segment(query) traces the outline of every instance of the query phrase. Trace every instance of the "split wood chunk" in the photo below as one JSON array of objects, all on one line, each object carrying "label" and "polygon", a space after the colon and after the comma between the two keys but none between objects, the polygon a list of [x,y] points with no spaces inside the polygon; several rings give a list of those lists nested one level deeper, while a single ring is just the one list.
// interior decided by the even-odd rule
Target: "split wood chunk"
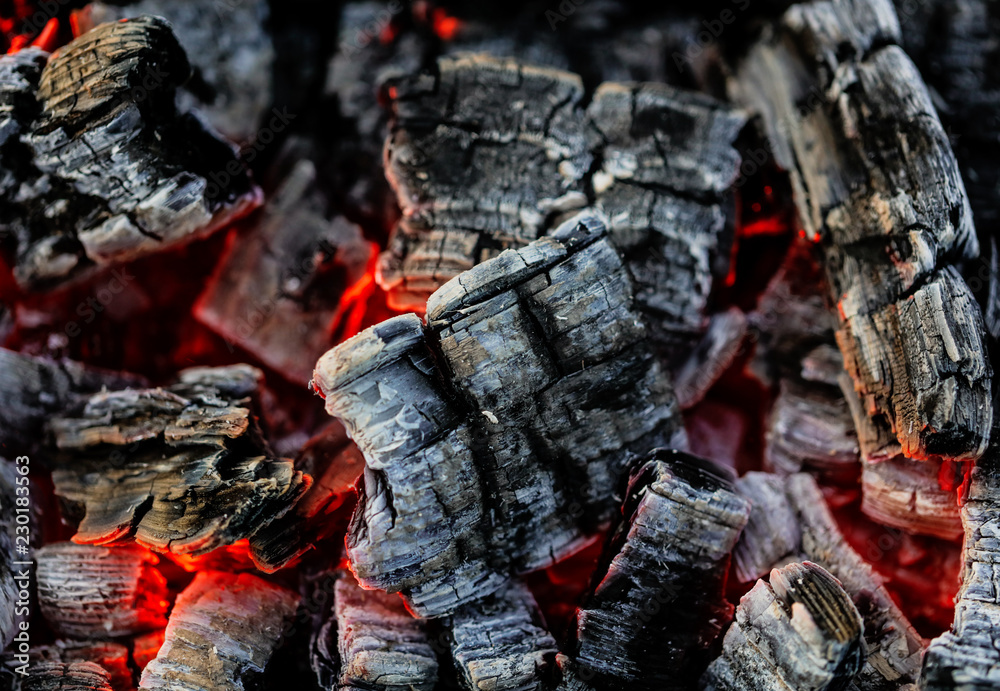
[{"label": "split wood chunk", "polygon": [[514,580],[506,590],[462,608],[451,617],[451,653],[461,687],[468,691],[492,690],[499,691],[517,691],[550,688],[550,680],[553,676],[555,657],[558,651],[555,640],[544,627],[537,605],[531,593],[523,583]]},{"label": "split wood chunk", "polygon": [[864,462],[861,480],[862,484],[862,511],[874,521],[912,533],[927,535],[954,540],[962,536],[963,532],[960,515],[959,498],[955,490],[948,491],[941,488],[939,481],[942,465],[941,460],[923,461],[914,461],[898,455],[893,459],[876,463]]},{"label": "split wood chunk", "polygon": [[1000,522],[1000,457],[994,443],[986,455],[978,462],[972,472],[967,501],[960,510],[965,531],[963,581],[957,597],[955,617],[951,630],[932,641],[926,653],[919,688],[929,691],[941,691],[953,689],[982,690],[997,688],[1000,683],[1000,593],[997,588],[1000,553],[996,527]]},{"label": "split wood chunk", "polygon": [[69,662],[43,662],[32,664],[28,670],[28,674],[20,685],[20,691],[113,691],[108,672],[100,666],[92,662],[81,661]]},{"label": "split wood chunk", "polygon": [[785,478],[771,473],[751,471],[738,479],[734,484],[738,493],[752,502],[752,507],[747,523],[733,552],[736,574],[740,582],[749,583],[766,575],[787,556],[797,554],[800,550],[802,535],[799,519],[787,497]]},{"label": "split wood chunk", "polygon": [[584,213],[549,236],[478,266],[442,287],[428,302],[426,334],[417,316],[396,317],[331,350],[318,362],[313,384],[326,398],[326,411],[342,420],[367,460],[363,495],[348,542],[353,568],[363,585],[404,593],[413,609],[423,616],[439,616],[501,587],[510,568],[519,573],[551,564],[582,546],[588,535],[612,518],[614,490],[630,459],[655,447],[685,444],[669,379],[649,351],[644,323],[632,307],[631,286],[623,262],[607,240],[600,218]]},{"label": "split wood chunk", "polygon": [[90,19],[95,25],[148,15],[163,17],[169,22],[192,64],[195,87],[179,91],[178,105],[182,110],[197,109],[215,129],[231,140],[243,142],[253,139],[272,101],[272,77],[275,52],[271,38],[265,27],[269,19],[267,0],[242,0],[221,7],[216,0],[140,0],[121,6],[100,1],[89,4]]},{"label": "split wood chunk", "polygon": [[363,590],[349,573],[341,573],[334,587],[334,614],[316,633],[312,642],[312,665],[322,689],[363,689],[369,691],[433,691],[438,680],[438,661],[429,637],[426,622],[415,618],[408,612],[400,596],[374,590]]},{"label": "split wood chunk", "polygon": [[[19,71],[26,89],[18,98],[35,100],[34,106],[16,112],[35,111],[30,121],[19,118],[21,133],[3,143],[3,170],[16,180],[21,192],[0,202],[0,222],[16,238],[15,278],[27,289],[46,289],[111,264],[135,258],[207,234],[249,211],[259,203],[259,194],[231,146],[208,131],[194,115],[178,113],[174,103],[175,89],[190,76],[190,64],[167,23],[160,18],[145,16],[136,19],[105,24],[77,38],[53,54],[38,77]],[[12,72],[0,67],[0,75]]]},{"label": "split wood chunk", "polygon": [[167,627],[165,642],[154,660],[147,665],[141,677],[140,689],[151,691],[241,691],[253,689],[294,615],[299,601],[299,595],[251,575],[208,571],[199,573],[188,587],[178,596]]},{"label": "split wood chunk", "polygon": [[359,227],[340,216],[327,217],[327,200],[317,187],[315,166],[308,160],[299,161],[268,201],[258,222],[228,249],[213,278],[195,307],[196,317],[224,337],[229,345],[243,348],[292,381],[308,382],[313,362],[330,347],[332,335],[350,310],[345,293],[365,276],[373,246],[365,240]]},{"label": "split wood chunk", "polygon": [[30,660],[34,663],[69,663],[86,662],[95,664],[107,673],[112,691],[135,691],[136,687],[133,678],[132,670],[129,666],[130,652],[128,647],[122,643],[106,641],[92,642],[58,641],[53,645],[35,647],[30,650]]},{"label": "split wood chunk", "polygon": [[52,475],[56,493],[65,501],[72,517],[83,513],[73,541],[92,544],[111,544],[133,540],[155,551],[197,555],[250,536],[287,511],[308,487],[312,479],[293,469],[291,460],[274,458],[262,436],[253,411],[253,399],[261,382],[262,372],[246,365],[212,368],[192,368],[181,372],[176,383],[166,388],[125,390],[92,395],[77,413],[54,417],[48,424],[60,452]]},{"label": "split wood chunk", "polygon": [[[784,503],[778,490],[780,486],[765,473],[749,473],[739,482],[738,491],[753,504],[749,525],[752,529],[745,531],[736,552],[741,563],[758,569],[770,559],[774,565],[806,559],[823,567],[840,582],[863,618],[867,659],[850,687],[859,691],[889,691],[916,683],[925,643],[887,592],[882,579],[850,545],[841,533],[814,478],[802,472],[784,479]],[[793,512],[802,541],[787,552],[789,533],[780,526],[787,520],[789,511]]]},{"label": "split wood chunk", "polygon": [[112,548],[55,542],[35,551],[38,603],[43,616],[56,633],[68,637],[84,639],[130,635],[166,626],[169,603],[166,580],[155,567],[159,558],[135,544]]},{"label": "split wood chunk", "polygon": [[861,616],[839,582],[822,568],[809,562],[791,564],[771,571],[769,584],[761,580],[740,601],[734,622],[725,635],[722,655],[711,664],[701,680],[701,688],[713,691],[787,691],[835,691],[846,688],[861,667],[865,654]]},{"label": "split wood chunk", "polygon": [[68,360],[57,361],[45,358],[31,356],[0,348],[0,445],[8,449],[22,449],[30,451],[38,448],[44,439],[43,425],[50,417],[62,414],[89,395],[105,389],[112,390],[145,385],[144,380],[138,376],[101,370]]},{"label": "split wood chunk", "polygon": [[734,610],[724,597],[730,554],[750,514],[750,503],[736,494],[728,471],[713,463],[680,452],[659,450],[633,470],[622,510],[623,519],[610,538],[604,559],[594,576],[595,587],[578,612],[575,662],[583,679],[596,688],[676,689],[691,688],[698,658],[724,630]]},{"label": "split wood chunk", "polygon": [[989,393],[992,371],[984,356],[982,317],[967,287],[951,264],[976,257],[978,247],[966,192],[950,145],[919,73],[898,45],[898,22],[889,0],[820,0],[795,5],[752,46],[730,82],[732,97],[762,114],[777,162],[789,171],[804,232],[820,237],[831,298],[837,303],[841,322],[838,343],[867,415],[894,434],[907,457],[922,460],[933,456],[972,461],[984,452],[993,411]]}]

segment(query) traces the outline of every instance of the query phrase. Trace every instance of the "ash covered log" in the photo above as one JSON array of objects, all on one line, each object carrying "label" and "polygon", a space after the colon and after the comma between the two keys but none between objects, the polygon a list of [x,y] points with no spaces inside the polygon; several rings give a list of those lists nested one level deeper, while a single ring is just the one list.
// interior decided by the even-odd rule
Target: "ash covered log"
[{"label": "ash covered log", "polygon": [[950,630],[932,641],[925,656],[919,688],[929,691],[941,691],[953,689],[983,690],[996,688],[1000,681],[1000,593],[997,588],[997,565],[1000,561],[1000,547],[997,542],[996,527],[1000,521],[1000,458],[994,441],[986,455],[978,461],[972,472],[966,501],[960,510],[965,531],[963,581],[957,597],[954,621]]},{"label": "ash covered log", "polygon": [[333,349],[319,361],[313,383],[325,395],[327,411],[342,419],[367,460],[363,495],[348,544],[354,571],[365,586],[404,592],[415,611],[436,617],[501,587],[508,569],[526,571],[550,564],[581,546],[586,536],[611,518],[613,490],[629,459],[653,447],[684,444],[669,380],[649,351],[642,319],[632,308],[631,287],[622,261],[607,240],[601,220],[587,213],[564,224],[553,236],[505,253],[448,283],[429,300],[427,334],[415,316],[396,317]]},{"label": "ash covered log", "polygon": [[192,64],[193,76],[187,87],[179,92],[178,105],[184,111],[196,108],[214,128],[231,140],[245,142],[252,139],[262,124],[261,120],[272,101],[272,78],[275,53],[271,38],[265,27],[269,19],[267,0],[243,0],[222,5],[216,0],[141,0],[122,6],[101,2],[90,3],[89,21],[95,25],[153,14],[167,19]]},{"label": "ash covered log", "polygon": [[554,672],[555,657],[558,651],[555,641],[545,628],[533,596],[523,583],[515,580],[504,590],[490,597],[463,607],[450,618],[451,653],[461,687],[469,691],[488,689],[492,691],[513,691],[550,688]]},{"label": "ash covered log", "polygon": [[427,630],[427,623],[412,616],[405,608],[402,599],[397,595],[374,590],[362,590],[350,573],[340,573],[334,587],[334,608],[331,618],[316,632],[311,645],[312,666],[322,689],[364,689],[368,691],[432,691],[438,681],[438,661]]},{"label": "ash covered log", "polygon": [[99,26],[55,52],[39,73],[42,60],[33,61],[31,69],[9,68],[10,60],[23,66],[23,58],[0,57],[0,74],[17,73],[17,94],[5,86],[6,98],[24,104],[14,110],[19,132],[2,143],[4,177],[23,193],[5,196],[0,207],[0,226],[14,240],[14,274],[21,286],[42,290],[86,274],[94,269],[133,258],[210,233],[257,206],[259,194],[230,147],[205,129],[194,115],[178,113],[174,105],[175,90],[191,73],[186,57],[166,22],[152,16]]},{"label": "ash covered log", "polygon": [[578,611],[575,663],[581,678],[596,688],[674,689],[691,688],[698,660],[726,626],[734,609],[723,597],[731,552],[750,513],[750,504],[735,493],[731,478],[723,468],[681,452],[660,450],[632,471],[620,522],[611,537],[601,564],[594,575],[595,588]]},{"label": "ash covered log", "polygon": [[92,395],[76,413],[53,418],[48,425],[60,453],[52,475],[56,493],[66,503],[71,516],[81,520],[73,541],[94,544],[109,544],[132,540],[155,551],[197,555],[252,535],[288,510],[308,487],[311,479],[293,469],[291,461],[272,457],[252,411],[263,373],[244,364],[227,367],[182,370],[176,383],[166,388],[125,390]]},{"label": "ash covered log", "polygon": [[296,594],[251,575],[207,571],[199,573],[188,587],[178,596],[167,627],[165,642],[154,660],[147,665],[141,677],[140,689],[151,691],[241,691],[254,688],[295,613],[299,598]]},{"label": "ash covered log", "polygon": [[733,97],[762,114],[777,162],[789,171],[804,231],[821,239],[831,297],[837,304],[841,320],[838,342],[865,409],[877,424],[891,429],[907,457],[921,459],[938,454],[953,459],[974,459],[984,452],[993,408],[989,395],[992,372],[984,357],[981,314],[952,263],[976,257],[978,249],[967,196],[950,146],[919,73],[898,45],[898,21],[889,0],[819,0],[795,5],[756,42],[739,65],[730,86]]},{"label": "ash covered log", "polygon": [[30,666],[27,674],[20,686],[20,691],[113,691],[108,672],[96,663],[83,661],[67,662],[48,662],[42,661]]},{"label": "ash covered log", "polygon": [[864,462],[861,480],[862,484],[862,511],[874,521],[912,533],[928,535],[954,540],[963,535],[957,491],[942,489],[939,481],[942,471],[941,460],[916,461],[899,456],[892,459],[876,463]]},{"label": "ash covered log", "polygon": [[[867,659],[852,684],[860,691],[890,691],[916,682],[925,644],[888,593],[881,578],[863,558],[855,552],[840,532],[816,482],[810,475],[803,473],[793,475],[784,480],[784,503],[774,480],[766,473],[748,473],[738,484],[739,492],[753,504],[749,524],[752,529],[745,531],[737,550],[741,563],[760,568],[770,559],[776,566],[786,561],[808,560],[822,566],[843,585],[863,618]],[[787,520],[789,510],[796,516],[801,540],[791,551],[783,554],[788,545],[789,531],[779,523]],[[771,532],[781,538],[772,541]]]},{"label": "ash covered log", "polygon": [[142,377],[102,370],[67,360],[57,361],[45,358],[35,357],[0,348],[0,445],[9,450],[34,451],[42,441],[44,423],[51,417],[63,413],[89,395],[105,389],[115,390],[144,384]]},{"label": "ash covered log", "polygon": [[712,691],[786,690],[813,691],[845,689],[860,669],[864,659],[863,627],[861,618],[850,597],[830,574],[814,563],[792,563],[771,571],[769,584],[761,580],[740,601],[733,624],[725,635],[722,655],[711,664],[701,680],[701,688]]},{"label": "ash covered log", "polygon": [[331,346],[333,334],[351,312],[346,292],[364,278],[373,246],[363,238],[360,228],[340,216],[327,217],[328,201],[317,186],[315,166],[307,159],[298,162],[268,201],[258,222],[230,247],[194,310],[198,319],[222,335],[230,347],[242,347],[292,381],[308,382],[313,362]]},{"label": "ash covered log", "polygon": [[55,632],[59,635],[82,639],[125,636],[163,627],[167,624],[168,595],[166,580],[154,567],[159,558],[142,548],[134,545],[111,548],[69,543],[48,544],[35,552],[38,600],[41,613]]}]

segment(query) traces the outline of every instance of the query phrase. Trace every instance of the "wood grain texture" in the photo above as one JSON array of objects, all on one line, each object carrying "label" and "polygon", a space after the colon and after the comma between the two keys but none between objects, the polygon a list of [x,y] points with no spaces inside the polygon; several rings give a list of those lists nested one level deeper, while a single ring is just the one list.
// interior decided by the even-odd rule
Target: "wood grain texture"
[{"label": "wood grain texture", "polygon": [[28,672],[20,686],[20,691],[113,691],[108,672],[100,666],[92,662],[83,661],[65,662],[40,661],[30,666]]},{"label": "wood grain texture", "polygon": [[890,428],[908,458],[923,459],[937,455],[953,459],[973,459],[984,453],[992,407],[989,394],[992,371],[984,357],[982,317],[954,264],[976,257],[978,246],[967,196],[952,150],[919,72],[898,45],[899,24],[889,0],[820,0],[793,6],[780,20],[768,27],[737,66],[729,88],[734,98],[762,115],[777,163],[789,171],[801,222],[808,237],[819,236],[831,298],[837,305],[841,323],[837,340],[866,412],[878,425]]}]

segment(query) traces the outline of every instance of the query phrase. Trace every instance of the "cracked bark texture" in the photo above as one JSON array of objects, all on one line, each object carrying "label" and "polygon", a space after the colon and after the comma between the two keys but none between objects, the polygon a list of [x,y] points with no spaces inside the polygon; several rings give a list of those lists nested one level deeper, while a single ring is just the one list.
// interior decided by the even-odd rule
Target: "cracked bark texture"
[{"label": "cracked bark texture", "polygon": [[992,371],[984,357],[982,316],[955,266],[979,253],[967,194],[947,138],[919,72],[899,46],[899,23],[889,0],[819,0],[794,6],[767,29],[738,64],[729,86],[733,97],[762,115],[777,163],[789,171],[801,223],[808,237],[819,235],[831,299],[837,304],[841,324],[836,338],[865,410],[877,425],[890,429],[907,457],[922,460],[933,456],[972,461],[985,451],[992,409],[989,393]]},{"label": "cracked bark texture", "polygon": [[367,460],[362,497],[348,541],[354,571],[364,585],[403,592],[416,612],[437,617],[500,588],[508,571],[523,572],[549,565],[579,548],[593,532],[612,518],[614,488],[625,474],[629,460],[655,447],[685,444],[669,379],[650,351],[645,324],[633,306],[632,289],[622,260],[608,241],[602,220],[588,213],[566,222],[555,234],[481,264],[445,285],[428,302],[426,332],[415,315],[395,317],[332,350],[318,362],[313,383],[325,396],[328,413],[342,419]]}]

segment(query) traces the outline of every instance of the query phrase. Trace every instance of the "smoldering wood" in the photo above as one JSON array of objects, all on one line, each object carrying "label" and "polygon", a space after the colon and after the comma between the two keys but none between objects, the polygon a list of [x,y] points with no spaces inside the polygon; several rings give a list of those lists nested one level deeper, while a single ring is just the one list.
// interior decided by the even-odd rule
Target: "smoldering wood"
[{"label": "smoldering wood", "polygon": [[736,574],[741,582],[748,583],[765,576],[776,566],[780,566],[785,558],[798,552],[802,538],[799,519],[787,498],[784,478],[772,473],[752,471],[745,474],[734,482],[737,492],[751,502],[752,507],[748,520],[732,553]]},{"label": "smoldering wood", "polygon": [[15,279],[26,289],[44,289],[85,276],[94,270],[204,236],[256,207],[260,197],[231,146],[209,132],[193,114],[177,112],[174,102],[176,88],[190,76],[189,62],[167,23],[158,18],[146,16],[100,26],[64,46],[48,60],[39,76],[21,71],[21,92],[8,98],[33,102],[17,110],[20,131],[3,144],[3,174],[20,193],[4,197],[0,210],[0,226],[13,241]]},{"label": "smoldering wood", "polygon": [[87,396],[103,389],[115,390],[133,386],[143,386],[146,382],[139,376],[102,370],[71,361],[34,357],[0,347],[0,445],[10,449],[37,450],[44,440],[44,423],[49,417],[63,413]]},{"label": "smoldering wood", "polygon": [[243,348],[292,381],[307,383],[314,361],[331,346],[333,335],[353,307],[345,298],[348,290],[364,277],[373,250],[358,226],[339,215],[328,216],[329,202],[317,184],[315,164],[308,160],[300,160],[274,192],[258,221],[229,248],[194,310],[197,318],[223,336],[229,345]]},{"label": "smoldering wood", "polygon": [[300,598],[297,594],[252,575],[205,571],[199,573],[178,597],[170,616],[164,644],[155,658],[146,667],[142,674],[139,688],[148,691],[242,691],[254,688],[295,613]]},{"label": "smoldering wood", "polygon": [[940,460],[916,461],[899,456],[892,459],[876,463],[864,461],[861,479],[862,497],[861,509],[870,518],[878,523],[913,533],[955,540],[963,535],[960,513],[958,492],[942,489],[938,480],[943,466]]},{"label": "smoldering wood", "polygon": [[178,94],[178,106],[184,111],[197,109],[216,131],[236,142],[249,142],[255,138],[259,127],[266,126],[266,112],[271,103],[275,53],[271,37],[265,29],[269,20],[269,10],[266,0],[241,1],[221,6],[214,0],[142,0],[121,6],[98,1],[89,5],[90,21],[96,25],[144,15],[166,17],[191,62],[193,70],[192,80]]},{"label": "smoldering wood", "polygon": [[53,484],[69,515],[80,519],[74,542],[103,545],[132,541],[155,551],[197,556],[252,535],[287,511],[309,486],[310,478],[295,470],[291,461],[273,457],[256,422],[254,398],[264,375],[246,364],[225,367],[184,369],[174,384],[166,388],[126,390],[94,394],[75,412],[52,417],[47,426],[60,453],[53,460]]},{"label": "smoldering wood", "polygon": [[697,345],[677,371],[675,377],[675,388],[679,405],[683,410],[692,407],[702,400],[712,386],[743,350],[748,330],[747,316],[736,306],[725,311],[714,314],[709,318],[708,326]]},{"label": "smoldering wood", "polygon": [[596,585],[578,611],[574,659],[583,680],[598,688],[689,689],[700,670],[693,665],[727,625],[734,609],[723,596],[731,552],[750,513],[750,503],[735,493],[730,472],[715,464],[680,452],[659,450],[632,470],[621,519],[610,538],[593,580]]},{"label": "smoldering wood", "polygon": [[21,683],[19,691],[113,691],[108,672],[94,662],[77,661],[75,662],[39,662],[29,666],[28,673]]},{"label": "smoldering wood", "polygon": [[[411,607],[425,616],[439,616],[501,587],[509,570],[526,571],[548,565],[580,547],[591,533],[612,517],[613,491],[632,457],[654,447],[685,444],[669,379],[649,350],[644,322],[632,308],[631,288],[622,260],[608,242],[601,220],[585,213],[549,236],[478,266],[445,285],[427,301],[428,333],[414,315],[394,318],[333,349],[318,362],[313,384],[325,395],[328,412],[342,419],[367,460],[362,496],[347,544],[354,571],[365,586],[404,592]],[[399,529],[405,515],[408,533]]]},{"label": "smoldering wood", "polygon": [[724,638],[722,655],[710,664],[700,681],[701,688],[708,690],[775,690],[795,689],[799,691],[845,689],[861,667],[865,656],[862,620],[850,597],[833,576],[815,564],[806,562],[791,564],[771,571],[769,583],[761,580],[741,599],[734,620]]},{"label": "smoldering wood", "polygon": [[549,688],[554,675],[554,659],[558,651],[554,638],[544,627],[536,602],[525,584],[514,580],[507,588],[490,597],[468,605],[455,612],[450,619],[450,650],[460,686],[468,691],[477,691],[486,688],[502,691]]},{"label": "smoldering wood", "polygon": [[992,373],[983,353],[981,314],[953,264],[977,256],[978,247],[966,192],[951,148],[920,75],[898,44],[898,22],[889,0],[825,0],[795,5],[778,21],[768,27],[737,66],[729,87],[734,98],[762,115],[777,163],[789,171],[803,229],[821,240],[830,295],[840,313],[839,345],[864,407],[877,425],[890,427],[907,457],[921,459],[936,455],[971,461],[983,453],[993,409],[989,394]]},{"label": "smoldering wood", "polygon": [[1000,518],[1000,454],[996,451],[995,436],[990,449],[972,470],[967,499],[960,512],[965,533],[962,582],[956,601],[955,617],[951,629],[932,641],[925,656],[919,687],[928,691],[962,688],[980,690],[995,688],[1000,681],[1000,599],[996,587],[996,573],[999,551],[994,528]]},{"label": "smoldering wood", "polygon": [[428,623],[409,615],[400,596],[375,590],[363,590],[349,572],[338,574],[334,590],[334,608],[329,619],[318,629],[311,643],[311,663],[322,689],[363,689],[370,691],[412,690],[417,691],[431,691],[438,682],[438,660],[427,629]]},{"label": "smoldering wood", "polygon": [[69,663],[86,662],[95,664],[107,673],[112,691],[135,691],[132,672],[129,666],[130,652],[128,647],[123,643],[107,641],[84,642],[78,641],[64,641],[60,640],[51,645],[33,647],[28,654],[32,663]]},{"label": "smoldering wood", "polygon": [[64,542],[48,544],[35,552],[37,595],[40,610],[51,628],[59,635],[81,639],[124,636],[165,627],[169,603],[166,579],[154,568],[159,560],[155,555],[135,545],[110,548]]},{"label": "smoldering wood", "polygon": [[863,619],[867,656],[863,666],[849,688],[861,691],[891,691],[917,682],[925,643],[890,596],[881,578],[866,560],[853,549],[841,533],[814,478],[806,473],[798,473],[783,480],[787,507],[782,506],[774,481],[763,478],[740,482],[738,489],[753,505],[749,525],[771,526],[791,509],[796,515],[801,541],[790,553],[779,555],[788,540],[782,535],[780,544],[773,544],[766,528],[745,531],[737,551],[745,562],[761,566],[769,558],[776,559],[775,566],[787,561],[808,560],[821,566],[837,579],[849,594]]}]

